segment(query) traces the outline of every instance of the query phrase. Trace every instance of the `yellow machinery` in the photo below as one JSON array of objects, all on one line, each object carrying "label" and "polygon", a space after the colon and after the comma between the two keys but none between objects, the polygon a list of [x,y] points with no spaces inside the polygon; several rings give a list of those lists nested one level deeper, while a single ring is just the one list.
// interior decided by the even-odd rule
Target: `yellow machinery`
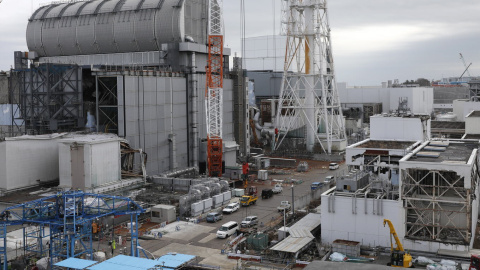
[{"label": "yellow machinery", "polygon": [[[385,218],[383,224],[384,226],[388,223],[390,230],[391,254],[391,261],[389,265],[393,267],[398,267],[411,268],[412,266],[412,257],[409,253],[405,251],[401,242],[397,235],[394,227],[390,220],[386,219]],[[392,237],[394,238],[396,243],[396,247],[394,248],[393,244]]]},{"label": "yellow machinery", "polygon": [[250,186],[246,191],[247,193],[243,196],[241,197],[240,202],[241,206],[248,206],[252,204],[255,204],[258,199],[257,190],[258,189],[254,186]]}]

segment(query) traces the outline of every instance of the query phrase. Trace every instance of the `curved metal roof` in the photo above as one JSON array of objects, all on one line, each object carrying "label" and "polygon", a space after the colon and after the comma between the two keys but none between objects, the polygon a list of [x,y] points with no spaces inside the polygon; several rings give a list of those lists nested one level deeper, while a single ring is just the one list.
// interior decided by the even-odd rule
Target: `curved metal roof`
[{"label": "curved metal roof", "polygon": [[206,43],[206,12],[207,0],[94,0],[46,5],[39,8],[32,14],[27,27],[27,44],[30,51],[36,51],[41,57],[48,56],[114,53],[146,51],[157,51],[162,43],[182,42],[186,35],[194,37],[198,43]]}]

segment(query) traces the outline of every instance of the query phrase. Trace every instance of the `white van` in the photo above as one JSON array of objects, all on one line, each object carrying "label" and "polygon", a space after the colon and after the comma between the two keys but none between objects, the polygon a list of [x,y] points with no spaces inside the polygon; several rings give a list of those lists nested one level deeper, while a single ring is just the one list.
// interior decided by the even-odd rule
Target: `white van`
[{"label": "white van", "polygon": [[238,228],[238,223],[234,221],[230,221],[222,225],[216,234],[217,238],[226,238],[231,235],[235,234]]}]

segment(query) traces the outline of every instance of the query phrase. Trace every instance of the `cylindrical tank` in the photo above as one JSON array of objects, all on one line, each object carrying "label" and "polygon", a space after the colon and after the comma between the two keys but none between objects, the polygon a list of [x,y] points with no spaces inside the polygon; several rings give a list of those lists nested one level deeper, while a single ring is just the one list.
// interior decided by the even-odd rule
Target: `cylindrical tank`
[{"label": "cylindrical tank", "polygon": [[198,43],[205,44],[207,36],[207,0],[95,0],[91,1],[73,1],[65,3],[55,3],[41,7],[35,11],[29,20],[26,34],[28,49],[37,52],[40,57],[51,56],[83,55],[150,51],[157,51],[161,49],[161,44],[168,43],[183,42],[187,36]]}]

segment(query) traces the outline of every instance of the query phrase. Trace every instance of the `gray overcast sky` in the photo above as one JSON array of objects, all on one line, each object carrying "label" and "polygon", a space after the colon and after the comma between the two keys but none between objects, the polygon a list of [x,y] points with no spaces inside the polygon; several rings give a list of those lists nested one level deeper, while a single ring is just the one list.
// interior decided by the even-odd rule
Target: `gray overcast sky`
[{"label": "gray overcast sky", "polygon": [[[442,77],[459,76],[464,70],[458,54],[463,53],[467,63],[473,63],[470,69],[472,75],[480,75],[480,10],[480,3],[475,0],[331,0],[328,3],[337,81],[346,81],[350,85],[377,85],[390,79],[398,79],[402,81],[424,77],[428,79],[438,79]],[[0,70],[8,70],[13,63],[13,50],[27,50],[25,38],[26,25],[31,12],[41,4],[51,2],[42,0],[3,0],[0,4],[0,35],[2,43],[0,47]],[[250,37],[274,34],[274,5],[276,8],[276,34],[280,33],[280,0],[245,0],[246,12],[246,37]],[[234,52],[240,52],[240,0],[224,0],[224,8],[226,44]]]}]

